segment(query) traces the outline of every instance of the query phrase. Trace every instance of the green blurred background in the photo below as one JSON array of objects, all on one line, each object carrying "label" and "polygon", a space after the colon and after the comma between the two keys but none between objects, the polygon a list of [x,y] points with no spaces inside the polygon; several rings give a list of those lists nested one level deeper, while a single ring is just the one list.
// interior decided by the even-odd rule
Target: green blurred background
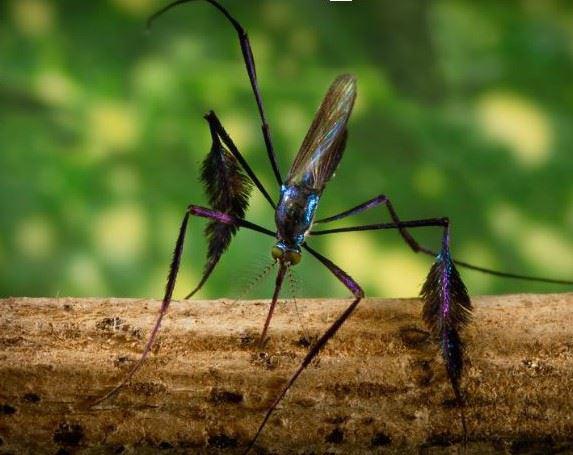
[{"label": "green blurred background", "polygon": [[[323,195],[318,216],[327,216],[381,193],[389,195],[403,219],[448,215],[453,220],[453,252],[458,259],[508,271],[573,279],[573,5],[568,1],[358,0],[334,3],[323,0],[222,0],[250,33],[261,87],[281,168],[285,175],[327,87],[337,74],[350,71],[359,77],[359,97],[351,120],[349,146],[336,176]],[[211,6],[201,3],[187,5],[163,17],[148,36],[143,32],[146,17],[166,2],[151,0],[118,0],[79,2],[75,0],[3,0],[0,5],[0,287],[1,295],[56,296],[161,296],[178,227],[187,203],[206,203],[198,179],[200,163],[210,147],[208,128],[201,115],[213,108],[266,186],[277,194],[259,130],[257,115],[234,32]],[[416,296],[432,260],[412,254],[395,232],[342,234],[311,240],[365,286],[369,296]],[[242,230],[201,296],[205,297],[238,296],[246,283],[270,261],[271,239]],[[181,297],[197,282],[204,261],[203,220],[193,219],[176,297]],[[298,295],[344,296],[348,293],[307,254],[296,273],[302,283]],[[463,273],[472,294],[531,291],[560,291],[563,287],[504,280],[472,272]],[[253,221],[273,228],[273,213],[257,193],[247,216]],[[415,235],[426,244],[438,247],[440,234],[436,230],[421,229]],[[339,223],[345,225],[388,219],[381,210]],[[253,294],[268,297],[268,284]]]}]

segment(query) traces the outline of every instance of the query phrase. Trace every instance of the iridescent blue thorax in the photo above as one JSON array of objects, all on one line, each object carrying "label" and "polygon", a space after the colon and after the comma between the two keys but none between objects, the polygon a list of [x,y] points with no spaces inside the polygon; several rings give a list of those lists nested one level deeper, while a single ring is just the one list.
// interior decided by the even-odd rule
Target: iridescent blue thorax
[{"label": "iridescent blue thorax", "polygon": [[279,242],[277,246],[284,250],[294,250],[299,251],[304,239],[312,224],[320,196],[316,191],[298,185],[288,184],[281,185],[280,199],[275,214],[275,218]]}]

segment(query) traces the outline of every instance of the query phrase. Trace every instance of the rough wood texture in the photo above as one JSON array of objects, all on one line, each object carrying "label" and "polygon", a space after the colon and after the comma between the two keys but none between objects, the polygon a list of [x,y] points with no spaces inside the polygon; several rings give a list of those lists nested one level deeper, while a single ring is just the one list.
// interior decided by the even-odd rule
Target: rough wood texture
[{"label": "rough wood texture", "polygon": [[[0,452],[58,453],[150,453],[162,448],[174,452],[238,452],[253,434],[272,398],[300,361],[306,349],[301,326],[292,304],[280,306],[273,320],[266,352],[259,352],[253,347],[268,308],[268,302],[242,302],[210,301],[174,302],[163,326],[157,349],[131,384],[111,400],[92,410],[80,409],[79,402],[102,393],[117,382],[140,353],[159,306],[158,301],[105,299],[13,299],[1,300],[0,329]],[[260,439],[260,447],[272,452],[359,453],[437,453],[460,449],[459,410],[452,406],[451,393],[437,350],[420,320],[419,300],[371,300],[366,300],[291,391]],[[465,333],[470,360],[463,383],[468,396],[467,411],[469,438],[465,453],[552,453],[557,450],[573,451],[573,294],[523,295],[474,298],[475,320]],[[312,336],[322,332],[349,301],[308,300],[297,303],[303,322]]]}]

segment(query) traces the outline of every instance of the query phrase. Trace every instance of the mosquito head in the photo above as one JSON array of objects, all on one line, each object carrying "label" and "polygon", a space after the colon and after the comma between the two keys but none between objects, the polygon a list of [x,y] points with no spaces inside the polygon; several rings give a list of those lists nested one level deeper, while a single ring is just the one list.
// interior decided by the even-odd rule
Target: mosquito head
[{"label": "mosquito head", "polygon": [[294,265],[298,264],[301,260],[302,256],[301,252],[299,248],[291,248],[287,246],[282,242],[278,242],[272,249],[271,252],[272,256],[275,261],[279,261],[284,264],[290,265]]}]

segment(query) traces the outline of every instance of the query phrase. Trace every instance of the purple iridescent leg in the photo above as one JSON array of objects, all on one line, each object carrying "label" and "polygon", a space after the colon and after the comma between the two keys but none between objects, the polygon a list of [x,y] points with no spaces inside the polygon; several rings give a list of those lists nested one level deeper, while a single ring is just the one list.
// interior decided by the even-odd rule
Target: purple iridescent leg
[{"label": "purple iridescent leg", "polygon": [[90,405],[93,406],[102,402],[116,393],[133,377],[143,364],[151,349],[159,331],[162,320],[166,313],[171,302],[182,255],[189,218],[191,215],[210,219],[225,224],[230,224],[259,232],[275,238],[275,233],[269,230],[255,224],[242,219],[239,219],[227,214],[196,205],[190,205],[187,209],[180,228],[174,251],[164,295],[158,316],[150,334],[142,354],[138,361],[127,374],[121,382],[110,391]]},{"label": "purple iridescent leg", "polygon": [[249,452],[254,446],[258,437],[261,433],[273,412],[300,375],[318,354],[325,345],[335,334],[356,308],[360,301],[365,296],[362,288],[345,272],[327,258],[305,244],[304,248],[324,265],[351,291],[354,296],[354,300],[317,341],[312,346],[300,365],[271,405],[267,412],[254,437],[245,452]]},{"label": "purple iridescent leg", "polygon": [[[273,208],[277,207],[264,187],[241,154],[221,124],[215,113],[211,111],[205,117],[209,124],[212,142],[211,149],[203,162],[201,177],[212,208],[239,218],[243,219],[248,205],[251,181],[257,187]],[[207,226],[205,232],[208,242],[207,259],[201,279],[197,285],[184,299],[189,299],[200,290],[207,281],[217,265],[222,255],[230,243],[236,232],[234,225],[223,225],[211,222]],[[247,175],[246,177],[241,171],[241,167]]]},{"label": "purple iridescent leg", "polygon": [[[460,385],[464,361],[463,344],[458,331],[469,322],[472,307],[467,291],[451,257],[449,243],[449,220],[445,218],[433,218],[435,219],[416,220],[358,226],[312,232],[313,235],[322,235],[345,232],[370,230],[399,229],[402,233],[407,228],[414,228],[435,226],[443,228],[442,246],[430,271],[421,292],[421,296],[424,302],[423,318],[426,323],[439,343],[448,376],[457,402],[461,409],[461,420],[464,437],[466,439],[467,431],[465,415],[463,409],[463,400]],[[363,205],[334,217],[325,220],[329,221],[368,209],[380,202],[373,200]],[[414,251],[425,251],[421,247]]]}]

